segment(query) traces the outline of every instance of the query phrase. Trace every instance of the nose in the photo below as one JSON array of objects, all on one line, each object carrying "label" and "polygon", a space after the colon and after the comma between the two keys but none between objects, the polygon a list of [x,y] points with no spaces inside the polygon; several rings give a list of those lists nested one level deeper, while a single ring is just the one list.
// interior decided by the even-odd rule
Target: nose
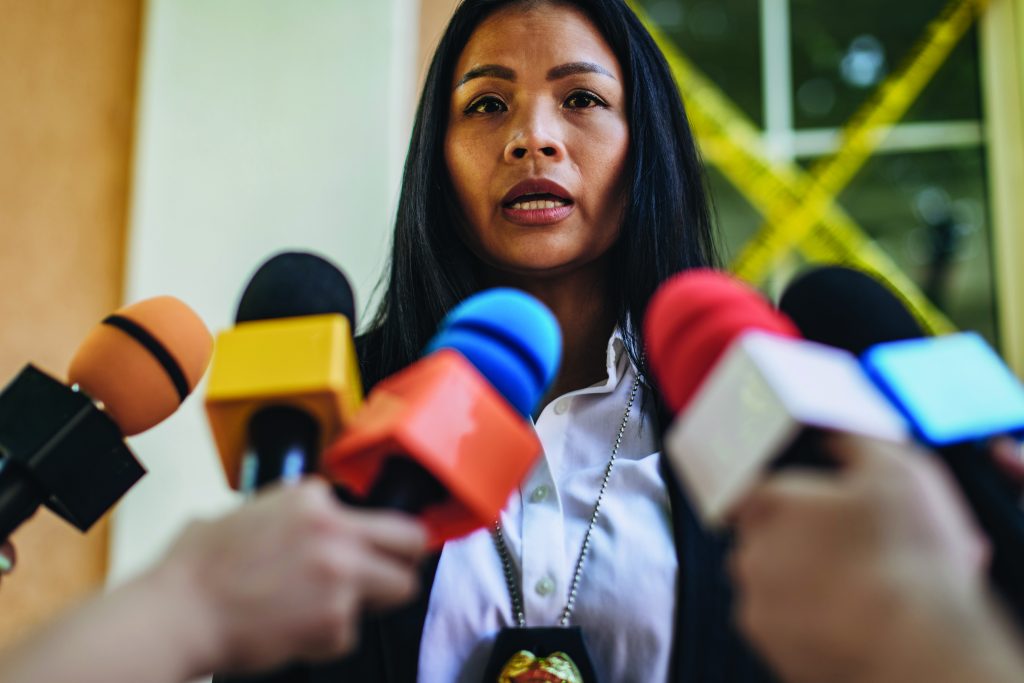
[{"label": "nose", "polygon": [[504,160],[509,163],[529,158],[538,159],[545,158],[551,161],[556,161],[564,157],[565,152],[563,144],[557,132],[558,128],[557,124],[547,119],[542,112],[534,111],[525,115],[517,123],[504,151]]}]

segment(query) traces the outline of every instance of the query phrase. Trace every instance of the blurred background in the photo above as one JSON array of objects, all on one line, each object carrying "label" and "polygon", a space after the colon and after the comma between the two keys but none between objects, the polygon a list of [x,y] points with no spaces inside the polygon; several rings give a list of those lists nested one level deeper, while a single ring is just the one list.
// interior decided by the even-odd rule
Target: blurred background
[{"label": "blurred background", "polygon": [[[76,346],[92,326],[120,304],[167,292],[192,305],[215,331],[229,326],[242,288],[257,265],[276,250],[302,248],[321,252],[344,268],[355,287],[361,321],[373,307],[373,288],[384,265],[404,154],[427,60],[456,2],[438,0],[0,0],[0,320],[0,374],[5,382],[28,360],[61,376]],[[634,4],[671,60],[706,160],[728,264],[771,294],[807,261],[838,260],[881,271],[937,326],[979,330],[1019,373],[1024,369],[1024,278],[1016,262],[1024,253],[1024,0],[918,0],[836,3],[829,0],[638,0]],[[153,562],[190,517],[217,513],[237,502],[228,490],[201,411],[202,386],[179,413],[130,443],[150,471],[107,520],[84,537],[43,510],[15,535],[20,567],[0,589],[0,644],[21,636],[68,604]],[[820,208],[795,219],[803,197],[819,191]],[[847,171],[842,181],[819,181],[829,164]]]}]

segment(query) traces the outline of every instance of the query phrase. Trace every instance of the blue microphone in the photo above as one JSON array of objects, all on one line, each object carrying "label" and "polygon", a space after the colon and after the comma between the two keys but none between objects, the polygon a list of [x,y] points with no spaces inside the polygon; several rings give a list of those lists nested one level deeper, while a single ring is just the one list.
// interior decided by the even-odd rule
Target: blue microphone
[{"label": "blue microphone", "polygon": [[462,354],[521,415],[529,416],[554,379],[560,365],[562,340],[559,326],[553,314],[535,298],[518,290],[506,288],[494,288],[470,297],[451,311],[442,322],[436,335],[427,345],[424,356],[448,347]]},{"label": "blue microphone", "polygon": [[998,469],[987,450],[987,441],[994,436],[1024,436],[1024,387],[988,344],[974,332],[929,338],[893,293],[866,274],[847,268],[827,267],[814,270],[795,281],[785,292],[779,307],[793,319],[808,339],[841,346],[860,356],[863,369],[909,422],[919,441],[933,449],[953,474],[993,548],[991,579],[1024,625],[1024,514],[1015,485]]}]

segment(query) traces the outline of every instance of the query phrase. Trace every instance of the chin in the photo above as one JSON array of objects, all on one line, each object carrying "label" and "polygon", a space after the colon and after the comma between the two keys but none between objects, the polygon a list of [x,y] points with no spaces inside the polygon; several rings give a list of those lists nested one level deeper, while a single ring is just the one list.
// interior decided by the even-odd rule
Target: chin
[{"label": "chin", "polygon": [[543,254],[530,258],[493,258],[485,259],[486,265],[499,272],[521,278],[528,278],[540,280],[558,277],[578,271],[595,265],[602,260],[598,257],[585,258],[575,257],[560,257],[552,254]]},{"label": "chin", "polygon": [[559,234],[557,230],[544,234],[524,234],[519,227],[510,240],[506,234],[488,244],[485,240],[478,241],[470,247],[486,267],[496,272],[519,278],[545,279],[557,277],[577,271],[594,267],[603,268],[606,264],[606,256],[615,240],[611,238],[607,247],[594,244],[593,236],[587,240],[581,240],[578,235]]}]

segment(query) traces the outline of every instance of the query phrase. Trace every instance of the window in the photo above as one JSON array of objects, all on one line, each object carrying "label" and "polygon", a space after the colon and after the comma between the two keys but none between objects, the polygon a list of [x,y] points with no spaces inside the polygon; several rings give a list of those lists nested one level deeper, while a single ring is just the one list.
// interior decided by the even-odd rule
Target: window
[{"label": "window", "polygon": [[[973,6],[971,1],[907,0],[894,6],[891,0],[864,0],[855,4],[816,0],[641,0],[636,6],[666,42],[714,84],[715,97],[725,96],[738,120],[754,129],[760,144],[756,152],[740,149],[722,151],[722,145],[710,143],[697,122],[694,126],[708,162],[709,174],[728,259],[739,258],[766,221],[765,198],[745,176],[782,168],[804,178],[841,150],[843,128],[902,66],[936,20],[958,5]],[[907,277],[908,288],[918,290],[957,328],[976,329],[998,347],[996,300],[992,259],[992,221],[988,195],[982,83],[975,11],[953,17],[965,30],[934,72],[921,81],[926,83],[880,144],[834,196],[837,204],[860,230],[881,247],[880,257]],[[754,279],[769,289],[783,285],[788,274],[807,259],[793,248],[785,259],[774,262],[767,277]],[[682,86],[692,120],[699,121],[702,102]],[[747,175],[728,165],[739,159],[752,167]],[[751,155],[761,155],[761,168],[751,161]],[[773,215],[785,222],[788,211]],[[795,206],[802,204],[800,193],[794,195]]]}]

